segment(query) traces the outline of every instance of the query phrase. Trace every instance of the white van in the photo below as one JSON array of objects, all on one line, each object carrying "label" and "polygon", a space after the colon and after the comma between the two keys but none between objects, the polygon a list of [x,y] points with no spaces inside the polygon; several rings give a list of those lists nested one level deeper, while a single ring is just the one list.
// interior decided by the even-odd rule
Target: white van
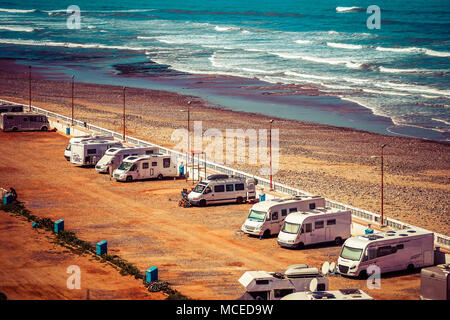
[{"label": "white van", "polygon": [[209,175],[206,180],[199,182],[195,188],[188,194],[188,199],[190,203],[194,205],[205,206],[209,204],[230,203],[236,202],[237,203],[242,203],[250,199],[254,199],[256,196],[256,192],[255,188],[256,182],[254,179],[246,179],[242,177],[238,177],[221,174]]},{"label": "white van", "polygon": [[367,268],[373,264],[380,268],[380,272],[383,273],[407,269],[411,270],[415,268],[430,266],[434,264],[434,233],[412,229],[406,229],[399,231],[390,231],[361,236],[352,237],[346,240],[342,248],[338,261],[338,270],[340,274],[356,277],[360,276],[364,278],[368,273]]},{"label": "white van", "polygon": [[170,155],[156,154],[149,155],[131,156],[124,159],[117,169],[113,170],[113,178],[119,181],[125,181],[129,182],[135,180],[140,180],[154,178],[162,179],[165,177],[177,177],[178,175],[177,163],[172,159]]},{"label": "white van", "polygon": [[278,243],[281,247],[296,248],[301,248],[307,245],[334,241],[338,245],[342,244],[343,240],[351,237],[351,211],[332,208],[315,208],[317,209],[306,211],[293,213],[287,216],[285,220],[282,228],[278,236]]},{"label": "white van", "polygon": [[0,115],[1,113],[12,112],[24,112],[24,107],[21,105],[11,104],[5,103],[1,103],[0,106]]},{"label": "white van", "polygon": [[50,128],[49,122],[46,116],[37,113],[27,112],[6,112],[0,114],[0,126],[3,131],[33,131],[37,130],[46,131]]},{"label": "white van", "polygon": [[295,196],[297,197],[282,199],[282,197],[256,203],[252,207],[247,218],[241,227],[241,230],[245,233],[253,235],[267,237],[271,235],[275,235],[279,233],[285,218],[290,214],[294,212],[314,209],[318,207],[325,207],[325,198],[318,196]]},{"label": "white van", "polygon": [[288,267],[285,273],[261,271],[248,271],[243,274],[238,281],[246,290],[245,294],[237,300],[279,300],[285,296],[296,292],[300,292],[309,290],[310,285],[314,278],[317,282],[317,290],[322,291],[328,290],[328,279],[319,272],[317,268],[309,268],[307,265],[301,264]]},{"label": "white van", "polygon": [[71,163],[79,165],[95,165],[103,156],[107,150],[113,147],[122,147],[122,143],[117,141],[109,140],[88,140],[71,144],[71,157],[70,159]]},{"label": "white van", "polygon": [[108,149],[103,157],[98,162],[95,167],[96,171],[100,173],[112,173],[122,162],[126,158],[130,156],[145,155],[149,155],[154,154],[158,152],[158,148],[152,147],[126,147],[122,148],[114,148]]},{"label": "white van", "polygon": [[71,154],[71,145],[75,143],[92,140],[101,140],[114,141],[114,137],[111,135],[108,136],[104,135],[98,135],[92,134],[90,135],[86,135],[82,136],[72,137],[69,141],[64,152],[64,156],[68,162],[69,160],[70,162]]}]

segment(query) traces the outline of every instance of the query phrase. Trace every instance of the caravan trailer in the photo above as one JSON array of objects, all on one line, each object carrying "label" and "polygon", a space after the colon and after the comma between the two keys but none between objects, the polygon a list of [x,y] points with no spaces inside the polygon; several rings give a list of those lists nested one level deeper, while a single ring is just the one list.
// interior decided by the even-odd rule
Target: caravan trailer
[{"label": "caravan trailer", "polygon": [[3,131],[36,131],[38,130],[43,131],[47,131],[50,127],[49,122],[46,116],[37,113],[27,112],[6,112],[0,114],[0,126]]},{"label": "caravan trailer", "polygon": [[177,163],[172,159],[170,155],[156,154],[149,155],[131,156],[124,159],[120,165],[113,173],[113,178],[119,181],[125,181],[129,182],[135,180],[140,180],[154,178],[162,179],[165,177],[177,177],[178,175]]},{"label": "caravan trailer", "polygon": [[313,210],[292,213],[286,217],[282,228],[278,236],[278,243],[281,247],[296,248],[301,248],[306,245],[329,242],[334,242],[339,245],[346,239],[351,236],[351,212],[348,210],[344,210],[333,208],[317,208]]},{"label": "caravan trailer", "polygon": [[340,290],[324,291],[316,291],[310,292],[306,291],[293,293],[285,296],[280,300],[373,300],[373,298],[363,291],[359,289],[338,289]]},{"label": "caravan trailer", "polygon": [[109,140],[88,140],[71,144],[71,157],[70,159],[71,163],[84,166],[89,165],[95,165],[103,156],[107,150],[113,147],[122,147],[122,143],[117,141]]},{"label": "caravan trailer", "polygon": [[99,161],[95,167],[96,171],[100,173],[112,173],[122,162],[126,158],[130,156],[145,155],[149,155],[157,153],[158,148],[154,147],[124,147],[122,148],[114,148],[108,149],[103,157]]},{"label": "caravan trailer", "polygon": [[317,268],[310,268],[306,265],[299,264],[288,267],[284,273],[260,271],[248,271],[243,274],[238,281],[246,288],[246,293],[238,300],[279,300],[285,296],[297,292],[308,291],[313,278],[317,280],[317,289],[321,291],[328,290],[328,279],[319,272]]},{"label": "caravan trailer", "polygon": [[285,199],[277,198],[256,203],[252,207],[247,218],[241,228],[242,232],[252,235],[267,237],[271,235],[275,235],[279,233],[282,225],[287,215],[294,212],[314,209],[320,207],[325,207],[325,198],[318,196],[295,196],[297,197]]},{"label": "caravan trailer", "polygon": [[242,203],[250,199],[254,199],[256,196],[255,186],[257,182],[253,179],[246,179],[242,177],[230,176],[222,174],[208,176],[206,180],[199,182],[193,190],[188,195],[189,202],[194,205],[205,206],[209,204],[230,203],[236,202],[237,203]]},{"label": "caravan trailer", "polygon": [[430,232],[411,229],[396,231],[390,231],[348,238],[342,247],[338,261],[338,270],[340,274],[355,277],[366,277],[368,266],[375,265],[379,268],[381,273],[403,270],[406,269],[411,270],[415,268],[430,266],[434,264],[434,234]]},{"label": "caravan trailer", "polygon": [[71,155],[71,148],[72,144],[91,140],[101,140],[114,141],[114,137],[111,135],[108,136],[104,135],[98,135],[92,134],[90,135],[86,135],[82,136],[72,137],[69,141],[64,153],[64,157],[65,157],[67,161],[70,161]]},{"label": "caravan trailer", "polygon": [[13,104],[3,103],[1,104],[0,105],[0,114],[8,112],[24,112],[24,109],[22,105]]}]

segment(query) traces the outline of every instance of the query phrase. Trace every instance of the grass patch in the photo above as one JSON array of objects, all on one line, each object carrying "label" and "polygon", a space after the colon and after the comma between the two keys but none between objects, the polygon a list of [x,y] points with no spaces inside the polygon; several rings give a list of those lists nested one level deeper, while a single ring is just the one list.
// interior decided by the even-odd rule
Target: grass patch
[{"label": "grass patch", "polygon": [[[163,292],[168,295],[167,300],[188,300],[190,299],[170,287],[169,283],[162,281],[155,281],[151,283],[147,283],[145,280],[145,275],[133,264],[116,255],[103,254],[99,257],[96,253],[96,248],[89,242],[79,239],[75,233],[67,230],[61,230],[56,236],[55,242],[60,245],[70,249],[74,252],[81,253],[89,253],[94,254],[96,259],[103,262],[107,262],[118,268],[120,274],[124,276],[129,275],[133,276],[137,279],[143,279],[143,283],[149,292]],[[26,218],[28,222],[35,222],[37,228],[53,232],[54,230],[54,221],[49,218],[40,218],[32,214],[32,212],[26,208],[22,202],[16,201],[5,205],[0,205],[0,210],[7,212]]]}]

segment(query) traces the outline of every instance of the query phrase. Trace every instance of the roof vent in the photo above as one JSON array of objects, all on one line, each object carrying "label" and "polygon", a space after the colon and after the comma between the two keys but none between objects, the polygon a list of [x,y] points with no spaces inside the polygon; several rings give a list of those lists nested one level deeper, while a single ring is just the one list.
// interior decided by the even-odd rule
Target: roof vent
[{"label": "roof vent", "polygon": [[404,237],[408,236],[408,234],[399,234],[399,235]]}]

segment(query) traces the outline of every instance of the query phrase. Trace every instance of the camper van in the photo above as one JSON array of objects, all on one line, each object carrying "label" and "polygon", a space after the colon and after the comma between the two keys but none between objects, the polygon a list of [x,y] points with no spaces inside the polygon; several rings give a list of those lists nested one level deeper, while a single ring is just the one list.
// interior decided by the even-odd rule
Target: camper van
[{"label": "camper van", "polygon": [[71,163],[84,166],[91,165],[95,165],[103,156],[107,150],[113,147],[122,147],[122,143],[117,141],[109,140],[88,140],[71,144],[71,157],[70,159]]},{"label": "camper van", "polygon": [[248,271],[243,274],[238,281],[242,285],[246,288],[246,293],[238,300],[279,300],[285,296],[296,292],[300,292],[309,290],[311,282],[315,278],[317,282],[317,290],[323,291],[328,290],[328,279],[319,272],[317,268],[310,268],[306,265],[301,264],[288,267],[284,273],[260,271]]},{"label": "camper van", "polygon": [[100,173],[112,173],[122,162],[126,158],[130,156],[145,155],[150,155],[158,152],[158,148],[152,147],[126,147],[122,148],[112,148],[107,150],[105,154],[95,166],[96,171]]},{"label": "camper van", "polygon": [[177,163],[169,155],[157,154],[152,154],[150,155],[130,156],[124,159],[117,169],[113,171],[113,178],[119,181],[125,181],[129,182],[135,180],[140,180],[154,178],[162,179],[165,177],[174,177],[178,176]]},{"label": "camper van", "polygon": [[343,240],[351,237],[351,212],[348,210],[344,210],[333,208],[317,208],[313,210],[297,212],[288,215],[285,220],[282,228],[278,236],[278,243],[281,247],[296,248],[301,248],[307,245],[334,241],[338,245],[342,244]]},{"label": "camper van", "polygon": [[209,204],[230,203],[236,202],[237,203],[242,203],[250,199],[254,199],[256,196],[255,186],[257,182],[253,179],[246,179],[242,177],[238,177],[221,174],[207,176],[206,180],[199,182],[193,190],[189,193],[188,198],[189,202],[194,205],[205,206]]},{"label": "camper van", "polygon": [[279,233],[285,219],[288,214],[299,211],[309,210],[321,207],[325,207],[325,198],[318,196],[296,196],[296,197],[284,199],[278,198],[273,199],[256,203],[252,207],[247,218],[241,228],[242,232],[252,235],[267,237],[271,235],[275,235]]},{"label": "camper van", "polygon": [[324,291],[316,291],[310,292],[306,291],[293,293],[285,296],[280,300],[373,300],[373,298],[363,291],[359,289],[338,289],[340,290]]},{"label": "camper van", "polygon": [[411,229],[396,231],[390,231],[348,238],[342,247],[338,261],[338,270],[340,274],[355,277],[366,277],[368,273],[367,268],[372,265],[375,265],[380,268],[380,272],[383,273],[407,269],[411,270],[415,268],[430,266],[434,264],[434,234],[430,232]]},{"label": "camper van", "polygon": [[112,135],[108,136],[104,135],[100,135],[90,134],[92,135],[87,135],[74,137],[70,139],[64,153],[64,157],[65,157],[67,161],[70,161],[71,155],[71,148],[72,144],[91,140],[101,140],[114,141],[114,137]]},{"label": "camper van", "polygon": [[33,131],[37,130],[46,131],[50,128],[49,122],[46,116],[37,113],[25,112],[6,112],[0,114],[0,126],[3,131]]},{"label": "camper van", "polygon": [[24,109],[22,105],[10,104],[6,103],[2,103],[1,105],[0,103],[0,114],[8,112],[24,112]]}]

